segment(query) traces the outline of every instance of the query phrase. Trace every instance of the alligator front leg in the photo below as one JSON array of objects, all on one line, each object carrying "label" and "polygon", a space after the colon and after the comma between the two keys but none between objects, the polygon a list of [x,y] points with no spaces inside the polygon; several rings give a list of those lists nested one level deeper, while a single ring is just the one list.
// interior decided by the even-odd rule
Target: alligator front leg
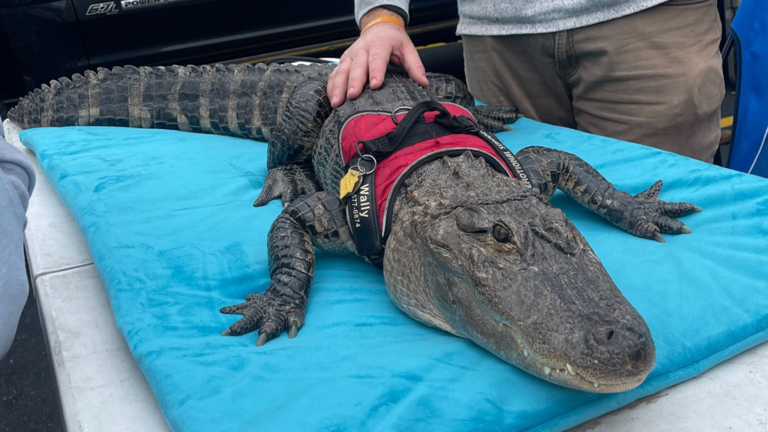
[{"label": "alligator front leg", "polygon": [[271,282],[264,294],[248,294],[245,303],[222,308],[221,312],[227,314],[239,314],[245,316],[230,326],[222,335],[240,335],[259,329],[259,335],[256,345],[260,346],[279,335],[285,330],[289,330],[289,337],[293,339],[303,325],[310,286],[313,278],[315,262],[314,245],[325,250],[342,253],[354,251],[355,247],[346,220],[345,209],[337,196],[327,192],[319,192],[301,198],[286,207],[273,224],[268,236],[269,267]]},{"label": "alligator front leg", "polygon": [[640,238],[652,238],[660,242],[664,242],[663,234],[689,234],[692,230],[676,219],[702,210],[691,203],[673,203],[662,201],[657,198],[662,186],[662,180],[658,181],[645,191],[633,196],[623,191],[618,190],[590,165],[575,155],[557,150],[539,147],[527,147],[518,152],[516,156],[526,169],[533,186],[550,198],[557,188],[563,191],[589,209],[623,230]]}]

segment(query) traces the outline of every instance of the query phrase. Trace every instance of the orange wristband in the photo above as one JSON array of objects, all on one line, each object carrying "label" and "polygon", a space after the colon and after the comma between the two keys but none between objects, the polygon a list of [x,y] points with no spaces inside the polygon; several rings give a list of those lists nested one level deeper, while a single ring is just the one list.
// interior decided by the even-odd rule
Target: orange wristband
[{"label": "orange wristband", "polygon": [[375,19],[367,24],[362,30],[361,35],[367,30],[373,26],[380,23],[389,22],[397,24],[405,30],[405,26],[398,18],[391,16],[384,16]]}]

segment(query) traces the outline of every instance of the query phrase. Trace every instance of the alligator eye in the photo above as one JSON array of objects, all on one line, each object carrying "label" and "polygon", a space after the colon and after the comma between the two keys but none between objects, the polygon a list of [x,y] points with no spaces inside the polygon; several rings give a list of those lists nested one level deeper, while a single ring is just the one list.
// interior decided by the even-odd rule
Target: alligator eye
[{"label": "alligator eye", "polygon": [[511,235],[508,229],[503,226],[499,224],[495,224],[492,229],[492,235],[494,239],[498,242],[503,243],[507,243],[511,242]]}]

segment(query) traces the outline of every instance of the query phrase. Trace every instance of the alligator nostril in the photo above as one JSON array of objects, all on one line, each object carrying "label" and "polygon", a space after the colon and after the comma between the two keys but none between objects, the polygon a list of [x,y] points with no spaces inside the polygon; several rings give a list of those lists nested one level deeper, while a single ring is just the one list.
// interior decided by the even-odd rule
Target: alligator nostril
[{"label": "alligator nostril", "polygon": [[592,340],[599,345],[614,344],[617,340],[621,339],[622,334],[611,328],[607,328],[603,327],[594,329],[592,335]]}]

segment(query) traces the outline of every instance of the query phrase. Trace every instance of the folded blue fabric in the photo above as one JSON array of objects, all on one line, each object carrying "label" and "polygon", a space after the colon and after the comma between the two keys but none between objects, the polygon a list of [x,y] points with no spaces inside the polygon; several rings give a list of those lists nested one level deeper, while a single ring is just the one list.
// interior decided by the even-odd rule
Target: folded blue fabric
[{"label": "folded blue fabric", "polygon": [[592,164],[620,188],[635,194],[663,178],[662,200],[694,202],[705,211],[683,218],[694,234],[668,237],[664,244],[632,237],[585,210],[559,192],[553,199],[586,237],[623,293],[645,318],[657,344],[657,365],[642,387],[614,395],[589,394],[552,385],[510,366],[467,340],[418,324],[399,311],[387,296],[380,271],[354,257],[320,253],[305,326],[294,340],[285,335],[257,349],[255,333],[240,337],[218,336],[236,317],[219,314],[219,307],[238,303],[249,293],[263,291],[268,284],[266,233],[282,207],[277,201],[258,209],[252,207],[266,174],[266,143],[170,131],[88,127],[28,130],[21,133],[22,142],[36,152],[44,172],[72,213],[86,238],[110,299],[118,325],[153,390],[173,431],[411,430],[466,431],[562,430],[692,377],[726,359],[768,339],[768,181],[649,148],[520,119],[501,139],[513,150],[535,144],[573,152]]}]

